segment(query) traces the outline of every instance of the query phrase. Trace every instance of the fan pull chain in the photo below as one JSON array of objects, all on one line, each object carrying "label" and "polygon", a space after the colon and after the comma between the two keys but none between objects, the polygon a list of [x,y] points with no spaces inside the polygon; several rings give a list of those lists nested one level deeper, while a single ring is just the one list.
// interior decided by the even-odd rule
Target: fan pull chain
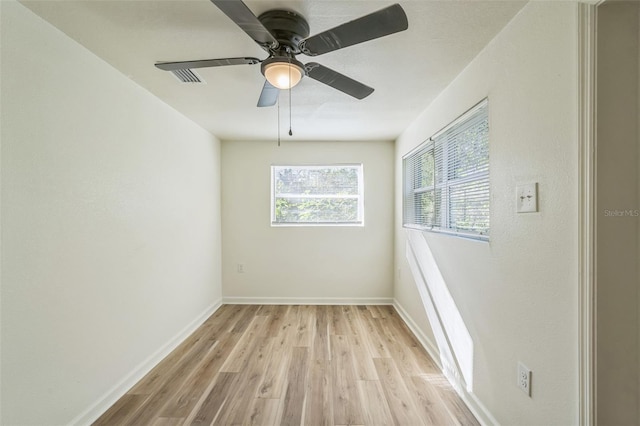
[{"label": "fan pull chain", "polygon": [[278,146],[279,148],[281,144],[280,133],[280,95],[278,92],[277,107],[277,140]]},{"label": "fan pull chain", "polygon": [[289,69],[288,67],[289,73],[289,90],[288,88],[289,94],[289,136],[292,136],[292,119],[291,121],[292,114],[291,93],[291,61],[289,57]]}]

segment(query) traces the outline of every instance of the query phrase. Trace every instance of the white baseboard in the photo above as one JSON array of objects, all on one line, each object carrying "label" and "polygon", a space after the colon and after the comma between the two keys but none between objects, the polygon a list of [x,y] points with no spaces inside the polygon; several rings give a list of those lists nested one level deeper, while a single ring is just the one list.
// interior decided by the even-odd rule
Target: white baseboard
[{"label": "white baseboard", "polygon": [[[87,409],[70,422],[70,425],[88,425],[92,423],[183,341],[223,304],[273,304],[328,305],[392,305],[440,369],[442,369],[437,348],[418,326],[412,318],[395,298],[307,298],[247,297],[225,297],[210,306],[168,342],[151,355]],[[496,419],[473,393],[468,392],[459,384],[452,384],[460,396],[482,425],[498,425]]]},{"label": "white baseboard", "polygon": [[418,326],[413,319],[395,298],[392,304],[400,316],[422,345],[429,354],[438,367],[442,370],[442,364],[441,366],[439,351],[433,342]]},{"label": "white baseboard", "polygon": [[393,298],[373,297],[363,298],[353,297],[355,298],[317,297],[223,297],[223,304],[254,304],[277,305],[393,305]]},{"label": "white baseboard", "polygon": [[[472,392],[468,392],[462,383],[452,383],[453,387],[464,402],[480,423],[484,426],[495,425],[499,425],[496,419],[481,401]],[[429,354],[442,372],[442,365],[440,359],[439,351],[435,345],[417,325],[410,315],[406,311],[398,301],[397,299],[393,299],[393,305],[397,312],[417,338],[418,340]]]},{"label": "white baseboard", "polygon": [[92,423],[119,399],[134,385],[140,380],[154,367],[181,343],[211,316],[222,304],[222,300],[219,299],[208,307],[199,315],[170,340],[136,367],[126,376],[93,404],[69,423],[69,425],[88,425]]},{"label": "white baseboard", "polygon": [[474,393],[465,391],[463,388],[463,392],[459,392],[459,395],[464,402],[478,420],[483,426],[499,426],[499,423],[487,408],[478,398]]}]

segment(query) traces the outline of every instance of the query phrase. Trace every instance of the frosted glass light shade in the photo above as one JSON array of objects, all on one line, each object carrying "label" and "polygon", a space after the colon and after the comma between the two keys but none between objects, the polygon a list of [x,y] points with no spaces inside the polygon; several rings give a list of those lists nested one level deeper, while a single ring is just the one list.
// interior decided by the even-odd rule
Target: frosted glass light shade
[{"label": "frosted glass light shade", "polygon": [[268,82],[273,86],[279,89],[288,89],[297,85],[303,77],[303,68],[295,62],[284,62],[273,62],[264,64],[263,73]]}]

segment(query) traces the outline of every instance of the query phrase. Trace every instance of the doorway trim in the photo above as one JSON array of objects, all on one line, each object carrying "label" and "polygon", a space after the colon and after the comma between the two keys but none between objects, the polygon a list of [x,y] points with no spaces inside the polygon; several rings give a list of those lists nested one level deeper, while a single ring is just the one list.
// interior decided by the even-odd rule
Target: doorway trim
[{"label": "doorway trim", "polygon": [[597,8],[605,0],[593,0],[578,3],[578,109],[579,187],[579,213],[578,226],[579,264],[578,313],[579,375],[578,424],[589,426],[595,425],[597,408],[596,397],[596,276],[596,194],[596,117],[596,102],[597,92],[596,88],[597,30]]}]

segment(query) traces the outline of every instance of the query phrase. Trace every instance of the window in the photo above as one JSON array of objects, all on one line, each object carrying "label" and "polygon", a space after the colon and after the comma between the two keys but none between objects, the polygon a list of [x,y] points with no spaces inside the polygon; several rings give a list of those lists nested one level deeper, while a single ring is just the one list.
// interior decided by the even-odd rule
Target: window
[{"label": "window", "polygon": [[272,166],[272,206],[271,219],[272,225],[363,225],[364,208],[363,195],[363,164],[345,165],[282,166]]},{"label": "window", "polygon": [[443,232],[468,237],[488,240],[490,228],[489,207],[490,195],[489,178],[489,139],[488,103],[486,99],[466,113],[403,158],[404,188],[403,221],[406,227],[438,232]]}]

